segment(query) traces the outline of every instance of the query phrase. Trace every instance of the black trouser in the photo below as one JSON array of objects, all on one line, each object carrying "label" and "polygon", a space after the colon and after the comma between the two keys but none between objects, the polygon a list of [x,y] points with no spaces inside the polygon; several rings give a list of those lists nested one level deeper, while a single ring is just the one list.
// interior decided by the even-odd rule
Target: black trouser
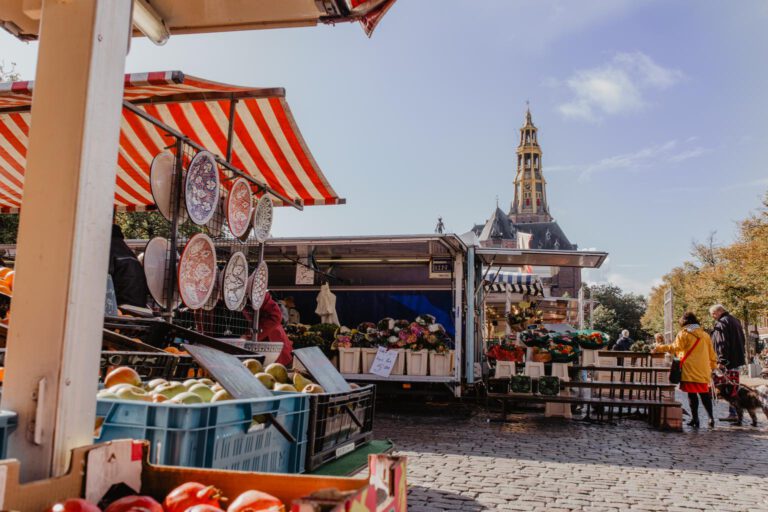
[{"label": "black trouser", "polygon": [[698,421],[699,396],[710,419],[714,419],[713,414],[713,407],[712,396],[710,392],[706,392],[702,393],[687,393],[693,421]]}]

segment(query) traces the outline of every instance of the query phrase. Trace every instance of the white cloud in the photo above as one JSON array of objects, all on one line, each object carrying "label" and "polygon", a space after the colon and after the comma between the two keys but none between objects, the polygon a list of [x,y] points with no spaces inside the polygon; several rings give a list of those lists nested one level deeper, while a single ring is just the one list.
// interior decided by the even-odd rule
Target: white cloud
[{"label": "white cloud", "polygon": [[573,95],[571,99],[558,107],[564,117],[592,121],[597,121],[608,115],[623,114],[640,110],[648,104],[646,93],[652,90],[661,90],[671,87],[684,78],[684,74],[678,70],[664,67],[658,64],[647,55],[641,52],[618,53],[609,62],[594,68],[579,70],[565,80],[565,85]]},{"label": "white cloud", "polygon": [[689,138],[682,143],[675,139],[666,142],[648,146],[632,152],[609,156],[592,163],[580,165],[556,165],[547,167],[547,172],[560,172],[571,171],[580,172],[579,180],[586,181],[595,173],[613,171],[625,171],[660,166],[664,164],[677,164],[683,161],[699,157],[711,151],[701,146],[695,146],[691,147],[691,143],[698,139]]}]

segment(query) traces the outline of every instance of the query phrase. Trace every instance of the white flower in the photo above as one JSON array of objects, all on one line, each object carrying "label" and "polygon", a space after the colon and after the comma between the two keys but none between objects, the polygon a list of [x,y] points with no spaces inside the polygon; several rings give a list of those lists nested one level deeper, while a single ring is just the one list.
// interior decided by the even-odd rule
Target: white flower
[{"label": "white flower", "polygon": [[395,343],[400,339],[396,336],[391,336],[387,339],[388,343]]}]

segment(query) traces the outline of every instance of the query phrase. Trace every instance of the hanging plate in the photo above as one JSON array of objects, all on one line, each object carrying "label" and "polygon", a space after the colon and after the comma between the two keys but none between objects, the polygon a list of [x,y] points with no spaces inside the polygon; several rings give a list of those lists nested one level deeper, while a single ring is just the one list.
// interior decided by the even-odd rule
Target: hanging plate
[{"label": "hanging plate", "polygon": [[[160,237],[155,237],[148,242],[145,248],[143,258],[143,267],[148,288],[152,297],[163,308],[169,307],[166,295],[166,281],[169,256],[170,256],[170,243],[167,239]],[[178,301],[172,306],[174,307],[178,305]]]},{"label": "hanging plate", "polygon": [[214,291],[216,276],[216,254],[213,242],[208,236],[199,232],[188,241],[181,255],[178,271],[178,281],[180,294],[185,305],[191,309],[198,309],[204,306]]},{"label": "hanging plate", "polygon": [[233,184],[230,190],[227,202],[226,214],[230,231],[233,236],[240,238],[247,234],[249,230],[253,206],[253,197],[249,182],[244,178],[238,178]]},{"label": "hanging plate", "polygon": [[268,285],[268,270],[266,262],[262,261],[258,266],[253,275],[253,282],[250,294],[251,301],[254,311],[259,310],[263,304]]},{"label": "hanging plate", "polygon": [[159,211],[167,221],[171,221],[171,195],[173,188],[173,178],[175,157],[170,151],[166,150],[159,153],[154,157],[150,166],[150,186],[153,199]]},{"label": "hanging plate", "polygon": [[213,154],[207,151],[199,151],[190,163],[185,182],[185,193],[186,207],[190,218],[195,224],[204,225],[210,221],[216,212],[219,200],[219,176],[218,167]]},{"label": "hanging plate", "polygon": [[233,311],[241,310],[246,298],[246,290],[248,282],[248,265],[246,256],[241,252],[237,251],[229,259],[223,273],[223,296],[224,302],[227,308]]},{"label": "hanging plate", "polygon": [[268,194],[264,194],[259,200],[255,209],[253,220],[254,234],[258,242],[261,243],[265,242],[269,237],[273,220],[273,205],[271,199]]}]

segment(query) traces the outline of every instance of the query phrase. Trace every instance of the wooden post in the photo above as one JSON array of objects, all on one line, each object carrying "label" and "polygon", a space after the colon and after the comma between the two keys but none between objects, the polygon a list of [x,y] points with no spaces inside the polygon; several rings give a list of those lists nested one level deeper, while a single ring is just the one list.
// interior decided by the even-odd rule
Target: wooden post
[{"label": "wooden post", "polygon": [[7,346],[6,369],[1,406],[19,413],[19,427],[10,438],[9,455],[22,461],[22,480],[27,481],[61,474],[67,469],[70,448],[92,443],[103,319],[123,87],[124,64],[130,37],[131,0],[43,0],[37,70],[33,96],[33,112],[18,241],[17,268],[13,316]]}]

